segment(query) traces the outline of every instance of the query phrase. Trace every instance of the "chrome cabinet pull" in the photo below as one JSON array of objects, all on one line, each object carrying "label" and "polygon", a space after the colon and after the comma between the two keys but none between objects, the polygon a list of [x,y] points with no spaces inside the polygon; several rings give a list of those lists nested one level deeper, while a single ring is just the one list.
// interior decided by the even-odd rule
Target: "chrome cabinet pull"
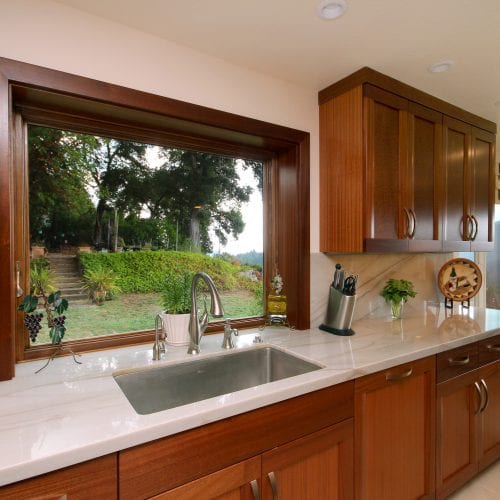
[{"label": "chrome cabinet pull", "polygon": [[24,292],[20,285],[20,262],[18,261],[16,261],[16,288],[17,288],[16,292],[17,298],[19,298],[24,295]]},{"label": "chrome cabinet pull", "polygon": [[490,345],[486,345],[486,349],[491,352],[500,352],[500,345],[494,345],[488,344]]},{"label": "chrome cabinet pull", "polygon": [[413,209],[409,209],[410,214],[412,219],[412,229],[409,235],[410,238],[413,239],[415,235],[417,222],[415,212],[414,213]]},{"label": "chrome cabinet pull", "polygon": [[395,381],[399,381],[409,377],[412,375],[412,368],[409,369],[409,370],[400,374],[398,374],[386,373],[386,381],[394,382]]},{"label": "chrome cabinet pull", "polygon": [[411,218],[409,210],[405,207],[403,207],[404,212],[406,216],[406,230],[405,228],[404,238],[409,238],[411,233]]},{"label": "chrome cabinet pull", "polygon": [[470,358],[468,354],[465,357],[456,359],[450,358],[448,360],[449,365],[452,366],[462,366],[467,364],[470,362]]},{"label": "chrome cabinet pull", "polygon": [[258,485],[258,481],[255,479],[251,481],[250,482],[250,486],[252,491],[253,497],[254,500],[260,500],[260,493]]},{"label": "chrome cabinet pull", "polygon": [[476,415],[481,411],[482,411],[483,403],[483,392],[478,382],[476,382],[475,381],[474,386],[479,396],[479,403],[478,408],[475,412],[475,416]]},{"label": "chrome cabinet pull", "polygon": [[485,402],[481,410],[481,412],[484,412],[487,408],[489,404],[489,394],[487,385],[484,379],[481,379],[481,384],[484,389],[485,398]]},{"label": "chrome cabinet pull", "polygon": [[464,239],[466,241],[471,241],[471,238],[474,232],[474,224],[470,215],[468,213],[466,216],[466,231]]},{"label": "chrome cabinet pull", "polygon": [[470,238],[471,241],[473,241],[476,239],[478,232],[478,222],[475,216],[474,215],[470,215],[470,218],[473,224],[473,232]]},{"label": "chrome cabinet pull", "polygon": [[267,476],[268,476],[268,479],[271,486],[272,494],[272,499],[274,500],[278,500],[278,491],[276,477],[274,472],[269,472]]}]

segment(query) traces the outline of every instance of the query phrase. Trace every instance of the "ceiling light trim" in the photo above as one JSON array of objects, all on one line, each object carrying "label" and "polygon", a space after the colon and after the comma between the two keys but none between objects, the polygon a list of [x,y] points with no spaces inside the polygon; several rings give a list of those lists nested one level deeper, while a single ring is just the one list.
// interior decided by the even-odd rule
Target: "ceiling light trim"
[{"label": "ceiling light trim", "polygon": [[443,61],[437,62],[428,67],[428,71],[432,73],[440,73],[448,71],[452,66],[454,66],[455,62],[451,60],[445,60]]},{"label": "ceiling light trim", "polygon": [[317,11],[319,17],[325,20],[331,20],[336,19],[342,16],[346,12],[347,8],[347,4],[346,0],[323,0],[318,4]]}]

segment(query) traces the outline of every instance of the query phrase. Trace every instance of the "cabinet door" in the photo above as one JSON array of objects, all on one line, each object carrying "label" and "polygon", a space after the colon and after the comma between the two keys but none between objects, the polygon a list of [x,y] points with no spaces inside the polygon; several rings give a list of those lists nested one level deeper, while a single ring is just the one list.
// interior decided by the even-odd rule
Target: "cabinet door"
[{"label": "cabinet door", "polygon": [[23,499],[56,500],[66,499],[75,500],[99,499],[110,500],[118,498],[117,487],[117,454],[112,454],[60,470],[0,488],[0,498],[16,500]]},{"label": "cabinet door", "polygon": [[355,495],[357,499],[407,500],[421,498],[433,498],[435,470],[434,465],[435,425],[435,357],[430,357],[355,380]]},{"label": "cabinet door", "polygon": [[471,222],[467,216],[467,207],[465,202],[468,196],[467,183],[467,176],[470,160],[471,127],[463,122],[444,116],[443,121],[443,160],[445,183],[443,206],[443,231],[444,235],[443,248],[444,252],[453,251],[470,251],[469,236],[472,230]]},{"label": "cabinet door", "polygon": [[273,499],[278,498],[290,500],[316,499],[321,500],[353,499],[353,426],[352,419],[350,419],[285,445],[276,448],[262,455],[262,487],[263,499]]},{"label": "cabinet door", "polygon": [[482,470],[500,457],[500,362],[496,362],[481,369],[479,382],[482,386],[485,398],[483,410],[480,414],[480,426],[481,430],[479,448],[479,469]]},{"label": "cabinet door", "polygon": [[437,385],[437,440],[436,489],[438,498],[445,497],[474,476],[477,471],[477,459],[478,451],[477,446],[479,431],[477,416],[480,412],[483,400],[480,387],[477,382],[479,370],[472,371]]},{"label": "cabinet door", "polygon": [[472,128],[472,136],[471,140],[472,150],[472,157],[470,175],[469,208],[468,213],[471,220],[471,227],[473,232],[471,238],[471,251],[484,251],[493,250],[494,199],[495,179],[494,175],[495,139],[494,135],[479,129]]},{"label": "cabinet door", "polygon": [[179,499],[188,500],[208,500],[216,498],[220,500],[245,500],[258,499],[260,494],[259,480],[261,472],[261,458],[259,456],[244,461],[198,479],[181,486],[150,498],[165,500],[175,500]]},{"label": "cabinet door", "polygon": [[440,236],[440,207],[442,180],[442,114],[414,103],[409,103],[409,125],[408,129],[409,153],[405,195],[403,210],[409,220],[408,225],[409,251],[440,251],[442,247]]},{"label": "cabinet door", "polygon": [[408,101],[400,97],[366,84],[364,91],[364,102],[366,142],[366,208],[365,221],[366,233],[365,246],[367,251],[408,251],[407,235],[410,228],[407,214],[403,211],[403,204],[405,175],[404,168],[407,164],[408,156],[407,146],[408,122]]}]

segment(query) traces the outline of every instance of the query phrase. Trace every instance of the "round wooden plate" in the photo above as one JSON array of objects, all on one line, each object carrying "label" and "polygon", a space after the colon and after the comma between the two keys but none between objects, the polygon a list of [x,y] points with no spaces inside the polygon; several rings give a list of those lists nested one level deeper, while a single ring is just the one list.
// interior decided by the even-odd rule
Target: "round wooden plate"
[{"label": "round wooden plate", "polygon": [[[445,297],[454,301],[465,301],[475,296],[480,290],[482,283],[482,274],[477,264],[470,260],[465,258],[456,258],[448,261],[442,266],[438,274],[438,287]],[[455,277],[450,276],[455,268]]]}]

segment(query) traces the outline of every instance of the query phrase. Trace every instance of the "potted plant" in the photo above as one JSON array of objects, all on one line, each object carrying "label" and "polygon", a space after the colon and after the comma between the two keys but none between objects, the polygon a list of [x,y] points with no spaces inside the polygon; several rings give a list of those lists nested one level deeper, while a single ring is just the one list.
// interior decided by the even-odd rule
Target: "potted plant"
[{"label": "potted plant", "polygon": [[397,319],[401,318],[403,304],[411,298],[415,297],[417,293],[412,282],[404,279],[393,279],[388,280],[382,290],[381,295],[391,307],[392,318]]},{"label": "potted plant", "polygon": [[37,240],[32,242],[31,247],[31,258],[34,259],[45,256],[46,251],[45,244],[43,241]]},{"label": "potted plant", "polygon": [[83,288],[87,291],[92,302],[98,305],[102,305],[105,300],[110,300],[114,294],[120,291],[119,287],[116,283],[116,278],[112,270],[99,267],[95,269],[88,269],[84,272],[83,279]]},{"label": "potted plant", "polygon": [[165,282],[161,295],[161,303],[164,310],[160,315],[167,343],[175,345],[189,345],[189,324],[192,305],[191,298],[191,289],[193,273],[188,271],[179,273],[171,272],[166,275]]}]

